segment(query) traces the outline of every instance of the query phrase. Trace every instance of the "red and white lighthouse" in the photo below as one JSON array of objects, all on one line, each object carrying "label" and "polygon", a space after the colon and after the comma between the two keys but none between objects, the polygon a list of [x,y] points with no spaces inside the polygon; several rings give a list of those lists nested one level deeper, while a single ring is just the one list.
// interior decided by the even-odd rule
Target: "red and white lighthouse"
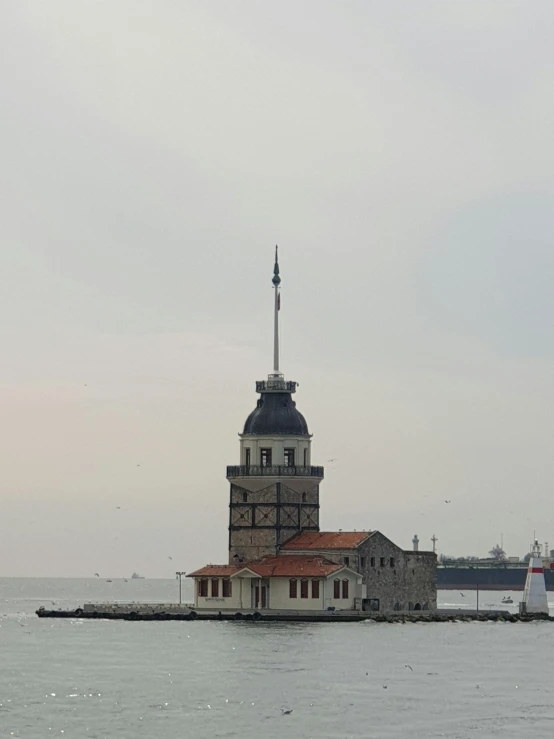
[{"label": "red and white lighthouse", "polygon": [[548,614],[549,612],[541,552],[540,546],[537,540],[535,540],[529,563],[526,580],[523,600],[520,604],[520,613]]}]

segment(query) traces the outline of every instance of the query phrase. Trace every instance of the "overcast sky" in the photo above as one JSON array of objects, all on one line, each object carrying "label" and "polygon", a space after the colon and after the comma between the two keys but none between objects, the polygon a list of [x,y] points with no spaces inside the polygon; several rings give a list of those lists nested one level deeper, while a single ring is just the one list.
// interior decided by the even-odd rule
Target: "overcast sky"
[{"label": "overcast sky", "polygon": [[2,4],[0,63],[1,230],[0,309],[0,575],[129,576],[133,570],[160,577],[227,559],[228,491],[224,467],[238,463],[238,433],[256,401],[255,382],[272,370],[272,264],[274,243],[280,244],[282,284],[282,364],[287,378],[300,382],[296,400],[314,435],[312,461],[327,466],[320,499],[322,529],[378,529],[406,549],[417,531],[424,549],[436,533],[440,553],[484,555],[503,536],[509,554],[523,556],[534,533],[554,546],[554,288],[554,44],[554,9],[551,0],[376,1],[133,0],[21,0]]}]

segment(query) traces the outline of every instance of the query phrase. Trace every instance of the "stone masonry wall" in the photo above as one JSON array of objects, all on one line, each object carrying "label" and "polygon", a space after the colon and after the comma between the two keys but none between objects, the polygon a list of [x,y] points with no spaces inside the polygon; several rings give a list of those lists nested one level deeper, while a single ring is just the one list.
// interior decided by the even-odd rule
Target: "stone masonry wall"
[{"label": "stone masonry wall", "polygon": [[367,599],[379,599],[379,607],[381,611],[435,610],[437,601],[436,588],[436,557],[433,553],[423,552],[406,552],[378,532],[376,532],[358,548],[359,562],[359,570],[363,575],[367,590]]}]

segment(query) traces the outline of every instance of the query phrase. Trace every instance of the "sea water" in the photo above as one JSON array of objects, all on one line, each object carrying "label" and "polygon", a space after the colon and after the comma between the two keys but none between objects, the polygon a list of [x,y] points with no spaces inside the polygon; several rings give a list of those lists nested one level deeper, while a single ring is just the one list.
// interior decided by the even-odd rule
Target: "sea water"
[{"label": "sea water", "polygon": [[[128,601],[176,602],[179,584],[172,580],[63,580],[1,579],[0,584],[0,737],[85,739],[90,738],[153,739],[210,738],[317,739],[357,737],[417,738],[551,737],[554,727],[554,707],[552,697],[554,624],[447,623],[443,624],[290,624],[227,622],[141,622],[38,619],[33,612],[41,605],[58,608],[75,607],[87,601]],[[475,592],[443,591],[438,602],[446,607],[475,607]],[[504,593],[480,593],[482,608],[498,607]],[[190,600],[190,581],[183,581],[183,600]]]}]

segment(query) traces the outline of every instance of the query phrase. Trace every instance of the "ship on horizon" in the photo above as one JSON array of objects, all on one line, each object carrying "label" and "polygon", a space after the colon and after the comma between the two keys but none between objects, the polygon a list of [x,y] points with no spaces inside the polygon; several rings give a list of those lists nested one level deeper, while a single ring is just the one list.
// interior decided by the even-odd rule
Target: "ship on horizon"
[{"label": "ship on horizon", "polygon": [[[524,591],[528,565],[528,555],[523,558],[506,556],[503,551],[497,546],[490,551],[496,555],[488,558],[466,557],[455,558],[442,556],[437,566],[437,589],[465,590],[489,590]],[[543,563],[545,582],[547,591],[554,591],[554,550],[550,550],[549,557],[543,557]],[[548,552],[548,547],[546,543],[543,551]]]}]

